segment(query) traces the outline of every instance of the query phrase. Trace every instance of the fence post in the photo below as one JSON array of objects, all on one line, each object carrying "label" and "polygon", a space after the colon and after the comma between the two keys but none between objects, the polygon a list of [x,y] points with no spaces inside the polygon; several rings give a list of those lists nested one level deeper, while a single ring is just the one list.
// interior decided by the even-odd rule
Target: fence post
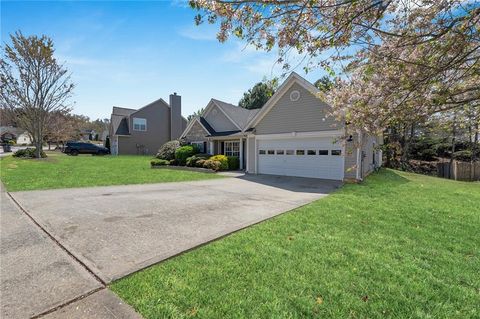
[{"label": "fence post", "polygon": [[454,171],[453,169],[454,176],[454,180],[457,180],[457,170],[458,162],[456,161],[453,162],[454,166]]}]

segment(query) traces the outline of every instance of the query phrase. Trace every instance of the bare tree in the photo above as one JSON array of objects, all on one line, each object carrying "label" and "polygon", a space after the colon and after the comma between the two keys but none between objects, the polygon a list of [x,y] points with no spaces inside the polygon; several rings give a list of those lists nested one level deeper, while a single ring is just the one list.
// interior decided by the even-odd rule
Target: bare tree
[{"label": "bare tree", "polygon": [[42,146],[48,127],[53,120],[55,113],[68,114],[72,109],[67,102],[72,95],[74,85],[71,81],[67,69],[55,59],[53,42],[48,36],[25,36],[19,31],[10,36],[12,44],[5,44],[3,48],[3,55],[0,61],[0,106],[15,116],[17,125],[28,131],[36,148],[36,158],[40,157]]}]

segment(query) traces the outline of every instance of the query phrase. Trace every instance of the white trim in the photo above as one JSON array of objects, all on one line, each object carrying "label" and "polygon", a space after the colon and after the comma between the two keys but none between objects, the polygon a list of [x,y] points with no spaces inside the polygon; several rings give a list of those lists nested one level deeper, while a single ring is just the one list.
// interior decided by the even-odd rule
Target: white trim
[{"label": "white trim", "polygon": [[[147,119],[145,118],[136,117],[132,117],[132,130],[135,131],[146,132],[147,130]],[[135,120],[140,121],[144,121],[144,124],[142,124],[137,123],[138,129],[135,129]],[[143,125],[145,126],[145,130],[139,128]]]},{"label": "white trim", "polygon": [[213,140],[209,140],[210,152],[209,154],[212,155],[216,154],[215,153],[214,146],[215,144]]},{"label": "white trim", "polygon": [[246,153],[245,151],[246,155],[246,172],[250,172],[249,167],[250,166],[249,163],[250,163],[249,158],[249,139],[250,139],[247,135],[246,140]]},{"label": "white trim", "polygon": [[258,144],[257,140],[258,141],[257,137],[255,137],[255,169],[254,173],[257,174],[258,168]]},{"label": "white trim", "polygon": [[244,131],[258,124],[258,123],[271,109],[278,101],[288,90],[295,82],[314,95],[318,95],[319,91],[315,86],[305,79],[293,71],[288,78],[284,81],[277,91],[267,102],[261,109],[247,124]]},{"label": "white trim", "polygon": [[357,164],[356,173],[356,179],[358,180],[362,180],[361,176],[362,172],[361,171],[362,169],[361,165],[362,157],[361,159],[362,153],[362,132],[359,131],[357,132],[358,136],[358,140],[357,153],[356,166]]},{"label": "white trim", "polygon": [[278,139],[297,138],[320,137],[339,136],[343,136],[343,130],[327,130],[329,131],[325,131],[303,132],[297,132],[285,133],[271,134],[255,135],[256,139]]},{"label": "white trim", "polygon": [[210,133],[201,122],[199,118],[197,117],[196,117],[190,121],[180,137],[179,137],[180,139],[185,138],[186,134],[190,131],[193,126],[194,122],[198,122],[200,124],[207,134],[208,136]]},{"label": "white trim", "polygon": [[213,106],[210,105],[215,105],[227,118],[230,122],[236,126],[241,132],[242,130],[242,128],[234,121],[233,120],[215,101],[214,99],[210,99],[212,100],[210,101],[202,115],[204,117],[206,117],[213,107]]}]

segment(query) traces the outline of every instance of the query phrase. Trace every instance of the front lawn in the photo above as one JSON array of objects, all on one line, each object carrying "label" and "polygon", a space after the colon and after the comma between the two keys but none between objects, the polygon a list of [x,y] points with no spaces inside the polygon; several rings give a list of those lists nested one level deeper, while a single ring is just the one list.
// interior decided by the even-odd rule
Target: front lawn
[{"label": "front lawn", "polygon": [[389,170],[384,170],[359,185],[347,185],[334,194],[291,212],[249,228],[115,282],[110,288],[146,318],[425,318],[480,318],[480,184],[460,182]]},{"label": "front lawn", "polygon": [[150,183],[173,182],[218,178],[216,174],[211,174],[186,171],[161,169],[150,169],[150,162],[151,156],[100,156],[82,155],[73,157],[56,152],[50,152],[47,159],[19,159],[9,156],[0,159],[0,177],[8,191],[17,191],[43,189],[80,187]]}]

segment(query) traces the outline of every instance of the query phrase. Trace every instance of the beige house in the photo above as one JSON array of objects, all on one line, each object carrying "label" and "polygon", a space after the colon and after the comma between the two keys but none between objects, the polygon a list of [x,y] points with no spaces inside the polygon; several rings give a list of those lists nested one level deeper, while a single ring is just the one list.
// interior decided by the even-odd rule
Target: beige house
[{"label": "beige house", "polygon": [[328,115],[330,106],[320,99],[318,89],[296,73],[292,73],[263,107],[256,110],[247,110],[212,98],[202,114],[190,121],[181,137],[196,145],[202,150],[211,154],[222,154],[239,157],[241,167],[249,173],[307,177],[338,180],[361,179],[381,164],[381,153],[376,146],[382,143],[379,137],[363,136],[354,132],[349,132],[346,124]]},{"label": "beige house", "polygon": [[171,140],[178,139],[186,127],[187,123],[186,119],[181,114],[181,96],[175,93],[170,95],[169,104],[162,99],[157,100],[137,110],[128,108],[114,107],[112,111],[109,131],[111,154],[116,155],[132,154],[141,155],[147,154],[151,155],[155,154],[164,143]]}]

